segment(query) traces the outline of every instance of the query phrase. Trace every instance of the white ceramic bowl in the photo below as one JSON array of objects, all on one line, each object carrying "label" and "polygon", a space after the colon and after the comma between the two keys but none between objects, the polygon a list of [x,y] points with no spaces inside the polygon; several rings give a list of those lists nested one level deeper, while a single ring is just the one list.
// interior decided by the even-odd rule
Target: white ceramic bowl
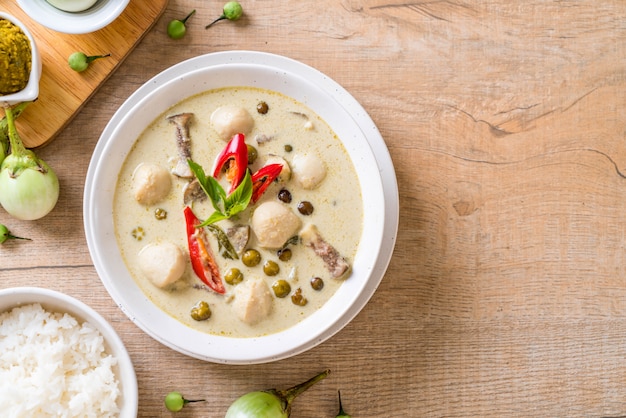
[{"label": "white ceramic bowl", "polygon": [[[374,124],[362,107],[339,85],[315,69],[288,58],[259,52],[234,51],[206,55],[186,61],[167,70],[146,83],[123,104],[106,127],[94,151],[86,179],[84,199],[84,221],[88,246],[97,271],[105,287],[124,312],[141,328],[158,341],[182,353],[207,361],[242,364],[269,362],[292,356],[314,347],[332,336],[354,318],[372,296],[384,274],[392,253],[398,224],[398,193],[394,170],[386,146]],[[112,209],[114,192],[121,167],[136,138],[157,117],[179,101],[203,91],[227,86],[252,86],[277,91],[305,104],[325,120],[340,138],[353,161],[361,184],[364,213],[364,227],[360,244],[353,265],[353,273],[322,308],[295,326],[278,333],[256,338],[232,338],[201,333],[182,324],[156,307],[142,292],[130,275],[120,254],[114,231]]]},{"label": "white ceramic bowl", "polygon": [[34,38],[26,26],[19,20],[15,17],[7,13],[0,12],[0,18],[8,20],[20,28],[30,41],[32,58],[31,67],[31,71],[29,81],[26,87],[21,91],[8,95],[0,96],[0,105],[13,105],[22,102],[35,100],[39,94],[39,85],[42,69],[42,64],[41,57]]},{"label": "white ceramic bowl", "polygon": [[40,24],[48,28],[59,32],[71,34],[84,34],[94,32],[106,26],[115,20],[126,8],[130,0],[98,0],[93,6],[86,10],[79,12],[66,12],[55,7],[45,0],[17,0],[18,4],[27,15]]},{"label": "white ceramic bowl", "polygon": [[62,293],[48,289],[33,287],[18,287],[14,288],[0,289],[0,312],[6,312],[16,307],[29,304],[38,303],[45,309],[52,312],[68,313],[82,323],[86,321],[98,329],[104,338],[106,351],[117,358],[118,363],[115,371],[121,386],[121,397],[119,404],[121,411],[119,418],[136,418],[138,407],[138,390],[136,377],[133,365],[123,343],[112,327],[103,317],[90,307],[77,299]]}]

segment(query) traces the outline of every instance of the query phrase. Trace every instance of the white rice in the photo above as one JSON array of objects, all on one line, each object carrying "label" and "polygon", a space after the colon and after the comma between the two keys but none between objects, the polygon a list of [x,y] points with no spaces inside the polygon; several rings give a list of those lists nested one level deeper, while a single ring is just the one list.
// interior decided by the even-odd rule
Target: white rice
[{"label": "white rice", "polygon": [[0,416],[13,418],[34,417],[114,417],[119,415],[117,400],[120,394],[119,384],[113,370],[118,360],[105,352],[104,340],[100,332],[87,322],[80,325],[72,315],[47,312],[39,303],[22,306],[0,314]]}]

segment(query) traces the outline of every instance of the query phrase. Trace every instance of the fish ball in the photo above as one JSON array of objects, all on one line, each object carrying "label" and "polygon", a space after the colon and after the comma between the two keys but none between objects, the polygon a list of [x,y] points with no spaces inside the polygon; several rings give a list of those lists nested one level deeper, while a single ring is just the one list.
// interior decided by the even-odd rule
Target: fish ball
[{"label": "fish ball", "polygon": [[223,140],[227,141],[231,139],[235,134],[240,133],[245,135],[249,134],[254,126],[254,120],[247,110],[243,108],[235,106],[220,106],[211,114],[210,121],[213,128]]},{"label": "fish ball", "polygon": [[269,287],[263,279],[252,279],[245,281],[237,286],[234,291],[234,299],[232,305],[232,309],[241,321],[249,325],[254,325],[260,322],[269,316],[272,310],[272,298]]},{"label": "fish ball", "polygon": [[181,249],[176,245],[170,242],[163,242],[161,243],[151,243],[146,246],[139,252],[138,257],[139,268],[143,275],[159,288],[163,288],[175,282],[181,278],[185,270],[186,263],[184,255]]},{"label": "fish ball", "polygon": [[169,194],[171,187],[171,178],[168,170],[155,164],[147,163],[142,163],[134,170],[132,177],[134,194],[136,201],[143,205],[151,205],[157,203],[165,198]]},{"label": "fish ball", "polygon": [[261,246],[268,248],[279,248],[283,246],[286,241],[297,233],[301,226],[301,219],[293,213],[289,207],[280,203],[273,201],[269,201],[261,204],[256,208],[252,216],[251,226]]},{"label": "fish ball", "polygon": [[324,179],[326,176],[326,168],[323,161],[315,155],[309,154],[297,154],[292,160],[291,168],[293,177],[298,184],[303,188],[309,190],[315,189]]}]

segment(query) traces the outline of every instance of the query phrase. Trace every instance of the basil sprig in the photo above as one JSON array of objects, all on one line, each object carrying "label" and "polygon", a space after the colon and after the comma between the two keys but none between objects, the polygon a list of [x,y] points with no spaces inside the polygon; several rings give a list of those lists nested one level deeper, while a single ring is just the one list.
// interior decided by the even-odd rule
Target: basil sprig
[{"label": "basil sprig", "polygon": [[253,191],[253,187],[250,173],[247,169],[243,180],[233,192],[227,195],[224,189],[214,177],[208,176],[200,165],[191,160],[188,160],[189,167],[197,178],[201,187],[209,198],[215,210],[213,214],[197,227],[202,227],[229,218],[241,212],[247,208],[251,199]]}]

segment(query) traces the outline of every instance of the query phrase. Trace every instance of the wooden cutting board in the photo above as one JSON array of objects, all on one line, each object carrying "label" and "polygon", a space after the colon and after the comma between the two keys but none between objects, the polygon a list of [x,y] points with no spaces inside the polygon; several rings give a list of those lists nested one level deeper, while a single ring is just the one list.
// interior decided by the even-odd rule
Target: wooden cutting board
[{"label": "wooden cutting board", "polygon": [[[18,129],[26,146],[30,148],[38,147],[51,141],[72,119],[82,107],[123,61],[163,13],[169,0],[131,0],[124,12],[113,22],[104,28],[89,34],[73,35],[60,33],[47,28],[35,22],[26,15],[14,0],[0,0],[0,10],[10,13],[26,24],[33,36],[41,54],[43,64],[39,97],[36,102],[32,103],[17,121]],[[96,61],[84,72],[78,73],[70,69],[67,62],[69,55],[79,50],[89,55],[100,55],[110,53],[110,57]]]}]

